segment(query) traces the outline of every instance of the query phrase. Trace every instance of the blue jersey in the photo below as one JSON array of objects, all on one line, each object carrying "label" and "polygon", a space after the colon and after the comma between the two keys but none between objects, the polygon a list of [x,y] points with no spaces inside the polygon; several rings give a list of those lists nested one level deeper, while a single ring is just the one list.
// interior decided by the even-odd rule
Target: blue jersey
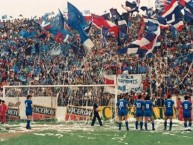
[{"label": "blue jersey", "polygon": [[152,101],[148,100],[144,102],[144,111],[152,111],[152,107],[153,105]]},{"label": "blue jersey", "polygon": [[187,100],[186,100],[182,102],[181,105],[183,109],[183,117],[186,118],[191,118],[191,115],[192,103]]},{"label": "blue jersey", "polygon": [[117,102],[116,106],[118,107],[118,110],[127,110],[128,109],[127,106],[127,101],[123,99],[121,99]]},{"label": "blue jersey", "polygon": [[144,102],[143,100],[136,100],[134,103],[135,106],[137,111],[142,111],[143,110]]},{"label": "blue jersey", "polygon": [[153,104],[152,101],[148,100],[144,102],[144,116],[147,117],[151,117],[153,115],[153,111],[152,108]]},{"label": "blue jersey", "polygon": [[32,111],[32,101],[30,100],[25,100],[26,111]]},{"label": "blue jersey", "polygon": [[136,108],[136,115],[135,113],[136,117],[142,117],[143,115],[143,111],[144,101],[142,100],[136,100],[134,103],[134,104]]},{"label": "blue jersey", "polygon": [[181,103],[183,110],[183,112],[190,112],[191,108],[192,110],[192,106],[191,102],[190,102],[187,100],[186,100]]},{"label": "blue jersey", "polygon": [[121,116],[127,116],[128,112],[127,109],[128,111],[127,105],[127,101],[123,99],[121,99],[117,102],[116,106],[118,107],[118,115]]},{"label": "blue jersey", "polygon": [[165,116],[173,116],[173,111],[174,101],[169,99],[164,101],[164,106],[166,107]]},{"label": "blue jersey", "polygon": [[169,111],[173,110],[174,101],[169,99],[164,101],[164,106],[166,107],[166,111],[169,110]]}]

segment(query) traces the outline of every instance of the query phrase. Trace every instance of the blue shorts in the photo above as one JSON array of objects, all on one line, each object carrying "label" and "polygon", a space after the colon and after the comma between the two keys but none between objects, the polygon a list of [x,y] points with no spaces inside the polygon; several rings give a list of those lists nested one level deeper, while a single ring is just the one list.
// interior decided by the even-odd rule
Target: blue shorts
[{"label": "blue shorts", "polygon": [[26,110],[26,116],[32,116],[32,110]]},{"label": "blue shorts", "polygon": [[127,116],[128,112],[127,110],[119,110],[118,113],[119,116]]},{"label": "blue shorts", "polygon": [[136,111],[136,117],[143,117],[143,111],[141,109],[140,111]]},{"label": "blue shorts", "polygon": [[191,112],[189,110],[188,112],[186,111],[184,112],[183,113],[183,117],[186,118],[191,118]]},{"label": "blue shorts", "polygon": [[144,111],[144,116],[147,117],[151,117],[153,115],[152,111]]},{"label": "blue shorts", "polygon": [[173,110],[166,110],[165,114],[164,112],[165,116],[173,116]]}]

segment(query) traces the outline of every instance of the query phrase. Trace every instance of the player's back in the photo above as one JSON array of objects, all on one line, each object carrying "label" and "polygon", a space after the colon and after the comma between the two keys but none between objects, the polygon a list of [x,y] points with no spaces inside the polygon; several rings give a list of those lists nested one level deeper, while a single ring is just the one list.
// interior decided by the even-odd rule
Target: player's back
[{"label": "player's back", "polygon": [[148,100],[147,99],[144,103],[144,111],[152,111],[152,107],[153,105],[152,101]]},{"label": "player's back", "polygon": [[170,110],[173,110],[174,101],[170,99],[164,101],[164,105],[166,108],[166,112],[168,110],[172,111]]},{"label": "player's back", "polygon": [[120,110],[127,110],[127,101],[123,99],[120,99],[117,103],[117,105],[116,105],[119,109]]},{"label": "player's back", "polygon": [[190,112],[192,104],[190,104],[192,103],[187,100],[184,100],[182,103],[182,107],[184,112]]},{"label": "player's back", "polygon": [[137,110],[138,111],[142,111],[143,109],[144,101],[142,100],[136,100],[134,104]]},{"label": "player's back", "polygon": [[30,100],[25,100],[26,111],[27,110],[32,110],[32,101]]}]

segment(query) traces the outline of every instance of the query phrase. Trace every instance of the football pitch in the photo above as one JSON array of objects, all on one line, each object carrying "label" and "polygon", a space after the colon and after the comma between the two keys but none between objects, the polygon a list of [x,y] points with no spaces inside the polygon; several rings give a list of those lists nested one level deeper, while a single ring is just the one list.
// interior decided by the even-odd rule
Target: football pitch
[{"label": "football pitch", "polygon": [[192,145],[193,141],[193,132],[182,131],[184,129],[174,125],[173,131],[163,131],[161,126],[157,127],[155,131],[139,131],[134,129],[134,126],[131,126],[130,130],[128,131],[123,127],[121,131],[118,131],[117,125],[104,125],[104,127],[100,127],[97,125],[94,127],[90,127],[89,125],[73,124],[36,124],[32,125],[33,129],[31,130],[27,130],[24,128],[25,124],[20,124],[16,125],[10,125],[9,128],[2,130],[0,130],[0,144],[7,145]]}]

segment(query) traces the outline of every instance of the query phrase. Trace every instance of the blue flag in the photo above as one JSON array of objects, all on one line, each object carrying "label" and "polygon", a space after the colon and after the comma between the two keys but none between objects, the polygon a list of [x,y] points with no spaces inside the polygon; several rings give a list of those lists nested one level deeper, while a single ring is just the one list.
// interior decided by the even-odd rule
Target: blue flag
[{"label": "blue flag", "polygon": [[84,17],[80,11],[74,6],[70,3],[68,1],[68,25],[72,28],[76,30],[78,30],[76,29],[80,26],[78,26],[79,24],[82,28],[86,26],[86,21]]},{"label": "blue flag", "polygon": [[3,19],[7,19],[7,15],[3,15],[2,18]]},{"label": "blue flag", "polygon": [[78,31],[80,35],[81,41],[81,42],[85,48],[89,51],[91,50],[91,49],[94,45],[93,43],[86,34],[84,30],[82,29],[86,26],[86,22],[84,17],[78,9],[70,3],[68,1],[68,25],[72,28]]},{"label": "blue flag", "polygon": [[60,10],[59,8],[59,29],[62,30],[64,29],[64,19],[63,15]]}]

